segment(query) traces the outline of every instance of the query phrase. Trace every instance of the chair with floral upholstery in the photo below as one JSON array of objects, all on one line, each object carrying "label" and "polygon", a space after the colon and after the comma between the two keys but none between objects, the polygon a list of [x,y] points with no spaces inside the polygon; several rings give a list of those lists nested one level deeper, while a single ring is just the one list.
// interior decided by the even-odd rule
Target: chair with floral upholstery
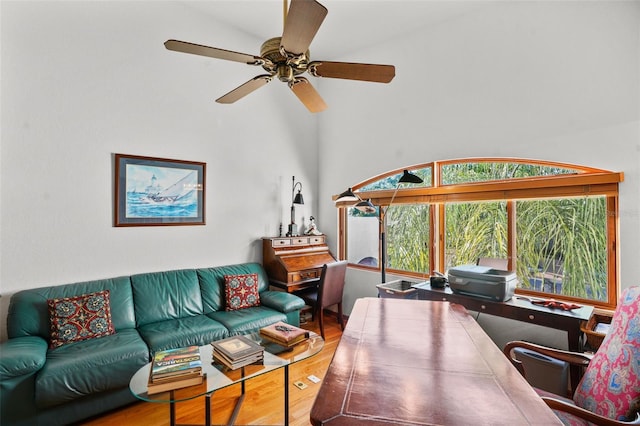
[{"label": "chair with floral upholstery", "polygon": [[537,389],[538,393],[565,425],[640,425],[640,287],[631,287],[624,290],[613,316],[609,330],[597,352],[592,355],[557,350],[530,343],[518,341],[507,343],[503,351],[514,365],[526,376],[523,364],[514,357],[513,349],[518,347],[525,348],[576,365],[585,367],[584,375],[573,392],[572,399]]}]

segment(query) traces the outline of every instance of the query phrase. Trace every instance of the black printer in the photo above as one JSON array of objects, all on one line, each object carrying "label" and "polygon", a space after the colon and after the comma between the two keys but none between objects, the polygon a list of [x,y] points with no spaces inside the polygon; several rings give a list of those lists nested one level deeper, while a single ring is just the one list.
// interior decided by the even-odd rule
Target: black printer
[{"label": "black printer", "polygon": [[480,297],[496,301],[504,302],[510,300],[515,292],[518,282],[515,272],[495,269],[488,266],[470,265],[461,265],[448,269],[448,278],[449,286],[454,293]]}]

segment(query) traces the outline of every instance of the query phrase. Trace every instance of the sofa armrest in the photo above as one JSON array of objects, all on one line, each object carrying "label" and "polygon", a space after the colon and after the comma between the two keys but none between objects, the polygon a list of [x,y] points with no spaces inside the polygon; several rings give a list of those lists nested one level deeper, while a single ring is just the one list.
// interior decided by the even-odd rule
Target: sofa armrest
[{"label": "sofa armrest", "polygon": [[44,365],[46,360],[47,342],[42,338],[35,336],[28,336],[10,339],[0,344],[0,381],[10,380],[12,378],[31,374],[41,369]]},{"label": "sofa armrest", "polygon": [[271,290],[267,291],[260,292],[260,303],[263,305],[276,310],[280,312],[287,313],[300,310],[305,306],[304,300],[293,294],[281,291],[274,291]]}]

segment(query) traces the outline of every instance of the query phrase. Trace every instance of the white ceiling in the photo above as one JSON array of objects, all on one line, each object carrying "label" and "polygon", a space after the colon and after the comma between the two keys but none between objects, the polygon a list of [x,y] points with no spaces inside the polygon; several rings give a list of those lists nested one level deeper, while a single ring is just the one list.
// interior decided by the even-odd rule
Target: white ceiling
[{"label": "white ceiling", "polygon": [[[493,3],[485,0],[319,0],[328,9],[328,13],[310,47],[312,58],[330,60],[349,60],[345,57],[365,47],[373,46],[380,42],[392,40],[399,36],[412,33],[421,28],[436,25],[481,7],[485,7]],[[201,0],[184,2],[185,6],[197,10],[261,40],[282,35],[285,2],[281,0]],[[243,50],[233,46],[216,45],[215,47],[251,54],[259,54],[259,46]]]}]

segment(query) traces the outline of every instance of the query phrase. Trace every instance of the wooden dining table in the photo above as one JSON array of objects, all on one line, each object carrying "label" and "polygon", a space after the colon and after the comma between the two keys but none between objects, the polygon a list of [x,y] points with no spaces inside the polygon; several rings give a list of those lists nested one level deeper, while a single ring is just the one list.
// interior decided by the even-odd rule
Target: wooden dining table
[{"label": "wooden dining table", "polygon": [[422,301],[386,298],[362,298],[356,302],[310,413],[312,425],[509,425],[562,425],[559,420],[489,337],[461,305],[438,301]]}]

